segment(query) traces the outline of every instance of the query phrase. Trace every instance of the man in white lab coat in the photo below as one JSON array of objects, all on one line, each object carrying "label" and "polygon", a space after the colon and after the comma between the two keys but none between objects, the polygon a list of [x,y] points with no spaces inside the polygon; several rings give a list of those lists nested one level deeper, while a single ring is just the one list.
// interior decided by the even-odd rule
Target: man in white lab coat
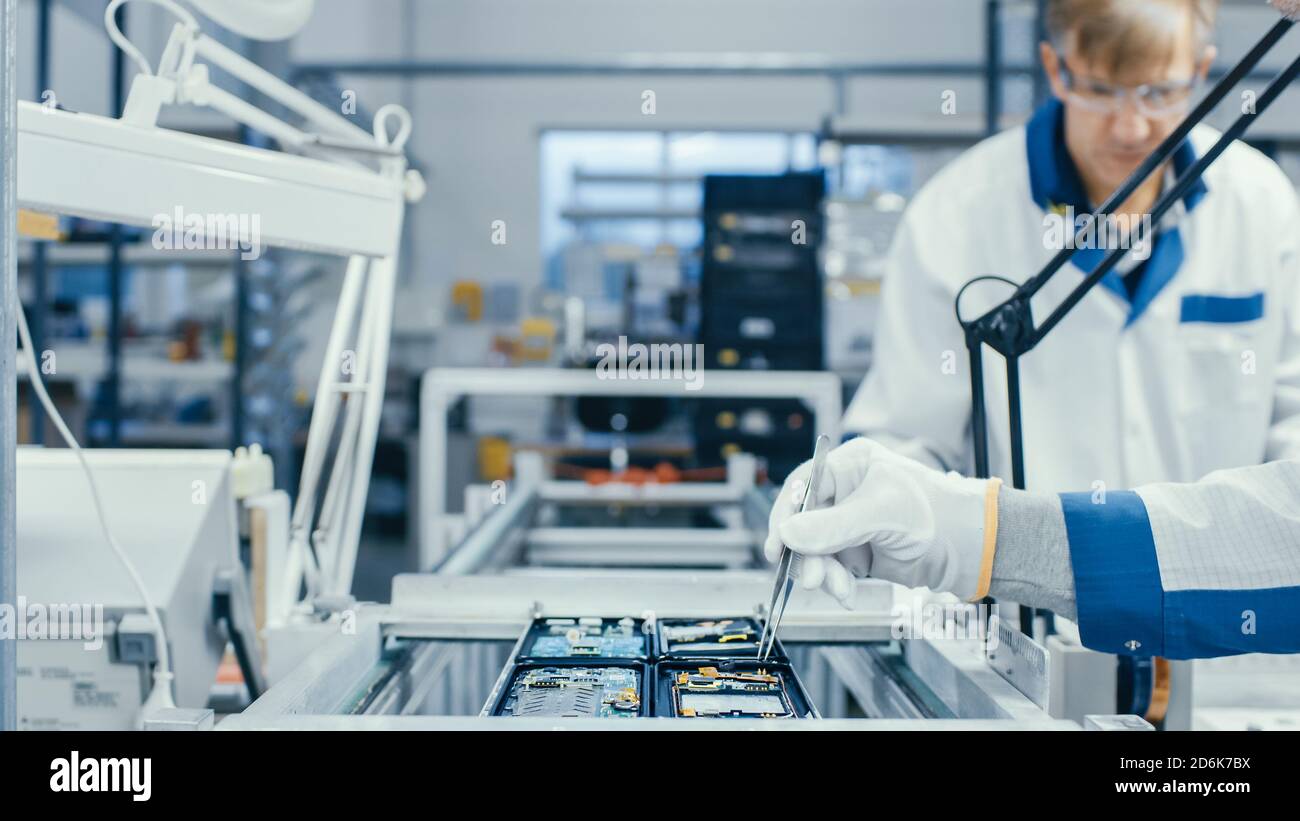
[{"label": "man in white lab coat", "polygon": [[990,595],[1048,609],[1076,620],[1084,646],[1135,660],[1153,656],[1186,659],[1245,653],[1300,653],[1300,461],[1290,460],[1214,472],[1193,484],[1158,483],[1109,494],[1106,504],[1097,504],[1093,492],[1050,494],[1007,489],[996,479],[974,479],[934,470],[866,438],[858,438],[830,452],[817,487],[813,512],[796,513],[810,465],[795,469],[774,505],[765,552],[774,556],[783,544],[804,555],[804,580],[811,574],[843,599],[847,565],[896,583],[952,593],[972,603]]},{"label": "man in white lab coat", "polygon": [[[1193,481],[1214,470],[1300,455],[1300,213],[1295,188],[1272,161],[1240,142],[1230,147],[1160,226],[1149,246],[1136,246],[1021,363],[1027,488],[1045,492],[1121,489],[1159,481]],[[1041,48],[1054,96],[1026,125],[981,143],[937,175],[919,192],[904,216],[891,252],[871,371],[847,411],[845,427],[932,466],[971,472],[969,377],[963,335],[954,314],[954,298],[964,282],[991,273],[1022,283],[1051,258],[1075,228],[1061,217],[1084,216],[1108,197],[1185,116],[1215,54],[1210,42],[1218,0],[1049,0],[1050,43]],[[1118,224],[1140,220],[1175,174],[1193,163],[1218,135],[1203,126],[1195,130],[1165,170],[1155,173],[1114,216]],[[1006,388],[1000,357],[985,353],[990,463],[993,474],[1010,477]],[[1080,251],[1033,301],[1035,319],[1042,320],[1125,233],[1105,238],[1110,244]],[[962,316],[971,319],[1009,295],[1010,286],[987,281],[971,288],[963,299]]]},{"label": "man in white lab coat", "polygon": [[[1243,652],[1295,652],[1300,600],[1300,556],[1292,548],[1288,514],[1271,503],[1291,486],[1294,469],[1278,475],[1261,503],[1222,480],[1178,495],[1126,491],[1152,482],[1192,482],[1213,471],[1300,456],[1300,208],[1294,186],[1268,158],[1241,143],[1230,147],[1156,228],[1150,244],[1135,247],[1020,364],[1025,474],[1029,495],[919,467],[972,473],[969,376],[963,334],[953,309],[957,292],[975,276],[996,275],[1020,284],[1039,270],[1074,232],[1073,221],[1108,199],[1187,114],[1216,54],[1210,44],[1218,0],[1048,0],[1049,43],[1040,48],[1054,96],[1024,127],[988,139],[943,170],[920,191],[905,214],[891,251],[871,371],[846,413],[845,430],[873,437],[848,443],[832,455],[838,466],[821,494],[833,507],[784,524],[807,468],[793,473],[775,506],[765,553],[774,560],[783,542],[806,555],[802,581],[847,601],[853,575],[868,575],[978,599],[989,594],[1076,618],[1084,645],[1124,656],[1137,710],[1143,698],[1136,687],[1151,656],[1182,658]],[[1165,187],[1214,143],[1215,131],[1199,126],[1163,170],[1156,171],[1110,218],[1122,229],[1142,220]],[[990,466],[994,477],[1011,474],[1005,372],[997,355],[984,353]],[[1040,321],[1128,234],[1121,229],[1080,251],[1030,303]],[[967,291],[960,315],[972,319],[1009,295],[1011,285],[986,280]],[[1247,547],[1231,540],[1231,524],[1252,517],[1266,524]],[[884,451],[900,460],[866,479]],[[1215,529],[1209,517],[1235,513]]]}]

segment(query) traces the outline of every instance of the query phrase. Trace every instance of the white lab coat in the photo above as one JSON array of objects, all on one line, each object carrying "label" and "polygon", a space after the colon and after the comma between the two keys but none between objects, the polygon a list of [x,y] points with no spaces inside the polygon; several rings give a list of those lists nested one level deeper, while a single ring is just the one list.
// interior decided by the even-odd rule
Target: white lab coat
[{"label": "white lab coat", "polygon": [[1212,472],[1197,483],[1158,483],[1109,494],[1102,505],[1089,493],[1065,493],[1060,496],[1075,584],[1080,634],[1088,647],[1121,655],[1199,658],[1240,653],[1300,653],[1300,461],[1282,460],[1266,464]]},{"label": "white lab coat", "polygon": [[[1239,142],[1228,149],[1206,173],[1204,189],[1177,207],[1176,230],[1161,231],[1182,248],[1156,248],[1133,308],[1113,271],[1020,363],[1027,488],[1049,492],[1129,488],[1156,481],[1192,481],[1216,469],[1300,456],[1300,208],[1295,189],[1278,167],[1260,153]],[[942,171],[919,192],[901,221],[887,269],[871,370],[847,411],[844,430],[868,435],[935,466],[971,471],[969,362],[952,301],[963,284],[977,275],[996,274],[1022,283],[1054,255],[1044,241],[1046,208],[1058,202],[1050,190],[1070,187],[1060,181],[1063,149],[1052,137],[1053,104],[1044,108],[1029,125],[985,140]],[[1005,371],[1000,355],[984,353],[992,474],[1011,479]],[[1035,322],[1041,322],[1085,273],[1069,264],[1033,300]],[[998,282],[972,286],[963,301],[964,316],[973,318],[1005,297],[1011,288]],[[1195,161],[1219,135],[1200,126],[1179,155],[1179,166]]]}]

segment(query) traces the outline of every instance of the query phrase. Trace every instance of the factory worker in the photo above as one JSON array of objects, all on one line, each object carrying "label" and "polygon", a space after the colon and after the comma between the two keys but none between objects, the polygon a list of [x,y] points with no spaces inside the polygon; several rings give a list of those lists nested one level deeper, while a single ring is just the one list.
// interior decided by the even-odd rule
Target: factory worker
[{"label": "factory worker", "polygon": [[979,480],[937,471],[866,438],[858,438],[829,453],[811,512],[796,513],[810,467],[808,462],[792,473],[773,507],[765,553],[775,560],[783,543],[804,556],[801,582],[810,589],[822,585],[843,601],[851,594],[851,575],[869,575],[914,587],[926,586],[973,602],[989,595],[1051,610],[1076,620],[1085,647],[1122,656],[1187,659],[1253,652],[1300,653],[1300,461],[1289,460],[1214,472],[1193,484],[1156,483],[1125,491],[1048,494],[1009,489],[997,479]]},{"label": "factory worker", "polygon": [[[1231,146],[1156,229],[1154,240],[1133,249],[1020,364],[1027,488],[1042,492],[1133,487],[1159,481],[1194,481],[1213,470],[1300,456],[1300,212],[1294,185],[1266,156],[1240,142]],[[966,351],[953,300],[964,283],[978,275],[999,275],[1020,284],[1042,267],[1075,231],[1075,222],[1103,202],[1185,117],[1211,64],[1216,0],[1047,0],[1049,41],[1040,52],[1054,95],[1026,125],[984,141],[943,170],[919,191],[901,221],[888,262],[871,370],[846,413],[845,427],[937,468],[971,472],[970,393]],[[1218,134],[1199,126],[1163,170],[1154,174],[1114,215],[1121,230],[1096,235],[1032,302],[1039,322],[1114,247],[1130,240],[1121,227],[1139,222],[1175,174],[1193,164]],[[998,356],[985,353],[991,473],[1010,476],[1005,373]],[[984,281],[963,296],[962,316],[972,319],[1009,295],[1012,286]]]}]

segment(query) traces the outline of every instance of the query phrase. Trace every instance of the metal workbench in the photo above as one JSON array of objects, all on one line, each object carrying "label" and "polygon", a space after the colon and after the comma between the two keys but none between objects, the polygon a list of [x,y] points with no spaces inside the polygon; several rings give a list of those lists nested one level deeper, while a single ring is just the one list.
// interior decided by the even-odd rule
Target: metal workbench
[{"label": "metal workbench", "polygon": [[[339,621],[306,660],[242,714],[224,719],[220,729],[698,729],[719,724],[668,719],[500,719],[453,713],[479,711],[508,652],[536,614],[618,616],[653,611],[657,617],[734,615],[751,612],[770,590],[769,574],[761,571],[650,571],[628,572],[549,571],[466,576],[425,574],[397,576],[391,606],[362,607]],[[1079,729],[1074,722],[1056,720],[988,666],[979,640],[891,640],[893,586],[866,580],[858,585],[854,612],[844,610],[819,593],[799,592],[787,616],[782,636],[798,666],[818,655],[869,718],[840,718],[799,721],[733,720],[725,728],[822,729]],[[420,649],[397,670],[386,660],[385,646],[396,638],[417,643]]]},{"label": "metal workbench", "polygon": [[[303,660],[244,712],[224,719],[218,729],[586,729],[681,730],[762,728],[771,730],[978,729],[1080,729],[1079,722],[1052,719],[1047,710],[1048,660],[1032,642],[1000,641],[993,662],[982,639],[902,633],[915,601],[887,582],[860,579],[850,611],[819,591],[795,591],[780,634],[794,667],[822,717],[808,720],[554,719],[479,717],[499,685],[523,634],[535,617],[695,617],[762,616],[773,578],[760,553],[771,497],[752,483],[752,460],[734,458],[727,482],[662,487],[590,486],[547,479],[539,463],[521,458],[509,498],[472,516],[471,530],[434,572],[396,576],[390,605],[321,604],[313,614],[267,637],[271,653]],[[581,529],[554,525],[554,509],[574,505],[598,508],[698,506],[715,516],[718,525],[703,529],[638,527]],[[1139,720],[1111,724],[1142,726]]]}]

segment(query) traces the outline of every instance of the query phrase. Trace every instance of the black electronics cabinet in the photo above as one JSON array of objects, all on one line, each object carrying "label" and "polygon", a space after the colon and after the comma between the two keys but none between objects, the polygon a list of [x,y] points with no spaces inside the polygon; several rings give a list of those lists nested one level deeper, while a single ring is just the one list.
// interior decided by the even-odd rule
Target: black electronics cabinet
[{"label": "black electronics cabinet", "polygon": [[[821,171],[775,175],[711,175],[704,178],[699,342],[703,345],[706,367],[712,370],[823,370],[825,366],[823,282],[817,256],[824,232],[822,205],[826,184]],[[791,469],[811,457],[814,427],[810,412],[799,402],[754,399],[698,402],[694,422],[698,458],[703,466],[724,465],[727,456],[740,450],[763,458],[773,481],[782,481]]]}]

